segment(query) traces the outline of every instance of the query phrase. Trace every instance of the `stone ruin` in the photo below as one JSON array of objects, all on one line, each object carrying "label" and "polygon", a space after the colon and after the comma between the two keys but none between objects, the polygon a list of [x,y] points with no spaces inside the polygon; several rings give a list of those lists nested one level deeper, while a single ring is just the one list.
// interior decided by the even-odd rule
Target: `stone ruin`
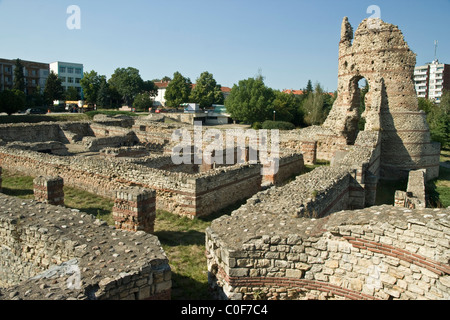
[{"label": "stone ruin", "polygon": [[[0,166],[7,170],[34,177],[35,201],[24,201],[0,195],[1,214],[0,285],[4,299],[170,299],[171,272],[168,260],[153,232],[158,209],[193,218],[207,216],[242,201],[247,202],[230,215],[214,220],[206,232],[207,269],[211,288],[218,299],[449,299],[450,280],[449,275],[449,209],[425,209],[424,183],[439,175],[439,144],[432,143],[424,112],[419,111],[412,80],[415,58],[398,27],[380,21],[364,20],[355,33],[345,17],[343,21],[339,54],[338,97],[324,125],[280,133],[280,171],[275,175],[268,173],[261,162],[249,162],[249,149],[233,149],[236,164],[190,164],[174,165],[170,155],[174,146],[172,135],[178,128],[192,133],[192,126],[178,123],[167,124],[144,117],[137,118],[96,116],[92,122],[0,125]],[[84,213],[64,208],[64,183],[114,200],[113,214],[115,225],[110,227]],[[378,179],[398,179],[410,176],[408,191],[396,193],[396,206],[375,206]],[[370,89],[366,97],[366,111],[359,115],[360,91],[357,84],[363,77],[368,81]],[[325,160],[331,163],[304,174],[304,164],[315,164],[317,160]],[[361,117],[365,118],[365,129],[359,133],[358,126]]]},{"label": "stone ruin", "polygon": [[[424,183],[439,176],[440,145],[431,141],[425,113],[419,110],[412,77],[416,59],[397,27],[378,20],[364,20],[355,32],[345,17],[342,27],[339,55],[338,97],[324,125],[293,131],[283,135],[281,145],[287,149],[300,150],[306,163],[313,163],[318,159],[330,161],[331,167],[322,167],[299,177],[289,184],[257,193],[230,216],[225,216],[215,220],[207,231],[206,242],[210,285],[219,299],[245,300],[262,299],[290,300],[301,299],[340,299],[363,300],[419,299],[450,300],[450,209],[425,209]],[[397,192],[396,206],[375,206],[376,192],[379,179],[400,179],[411,176],[407,192]],[[359,115],[361,94],[357,84],[364,77],[371,88],[365,98],[366,111]],[[366,118],[364,131],[359,132],[358,127],[361,117]]]}]

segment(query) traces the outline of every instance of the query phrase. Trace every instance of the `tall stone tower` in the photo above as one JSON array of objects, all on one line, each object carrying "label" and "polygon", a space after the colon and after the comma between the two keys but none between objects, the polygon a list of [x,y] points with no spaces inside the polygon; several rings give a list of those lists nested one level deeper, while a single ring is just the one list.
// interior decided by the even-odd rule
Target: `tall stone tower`
[{"label": "tall stone tower", "polygon": [[[398,27],[384,22],[380,19],[366,19],[359,26],[355,33],[346,16],[342,24],[339,54],[338,97],[323,127],[331,129],[346,138],[349,145],[354,143],[358,133],[358,124],[361,117],[366,118],[365,131],[379,131],[381,138],[381,167],[380,174],[381,178],[400,178],[406,176],[410,170],[419,169],[427,169],[427,179],[433,179],[439,175],[439,162],[440,144],[432,143],[425,113],[419,110],[417,97],[414,86],[413,77],[414,68],[416,64],[416,56],[410,49]],[[358,83],[363,77],[368,81],[369,91],[365,97],[366,108],[364,114],[359,113],[361,98]]]}]

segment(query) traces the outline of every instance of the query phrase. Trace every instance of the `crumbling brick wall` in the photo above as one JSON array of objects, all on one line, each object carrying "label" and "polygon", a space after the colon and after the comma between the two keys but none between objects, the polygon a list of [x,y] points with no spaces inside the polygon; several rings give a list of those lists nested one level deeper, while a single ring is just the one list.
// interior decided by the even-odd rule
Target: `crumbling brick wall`
[{"label": "crumbling brick wall", "polygon": [[[347,18],[343,19],[339,52],[338,95],[329,116],[323,126],[344,136],[349,144],[353,144],[357,137],[359,120],[362,116],[366,119],[365,131],[379,131],[381,136],[381,169],[380,173],[382,178],[405,178],[410,170],[421,169],[427,169],[427,180],[435,178],[439,175],[439,145],[432,143],[425,113],[419,110],[413,79],[413,74],[417,56],[410,49],[398,27],[379,20],[365,19],[359,26],[355,33]],[[360,93],[358,82],[364,78],[368,81],[369,89],[365,99],[366,109],[363,115],[359,115]]]}]

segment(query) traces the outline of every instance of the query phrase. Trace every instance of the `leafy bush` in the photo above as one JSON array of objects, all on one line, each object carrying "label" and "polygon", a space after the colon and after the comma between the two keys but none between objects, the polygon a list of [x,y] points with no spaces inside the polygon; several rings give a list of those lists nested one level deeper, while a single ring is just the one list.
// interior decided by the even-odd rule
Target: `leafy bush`
[{"label": "leafy bush", "polygon": [[262,124],[259,122],[255,122],[254,124],[253,122],[252,129],[257,130],[263,129],[262,128]]},{"label": "leafy bush", "polygon": [[268,120],[270,121],[265,121],[262,125],[262,129],[269,130],[293,130],[295,129],[295,125],[289,122],[277,121],[272,121]]}]

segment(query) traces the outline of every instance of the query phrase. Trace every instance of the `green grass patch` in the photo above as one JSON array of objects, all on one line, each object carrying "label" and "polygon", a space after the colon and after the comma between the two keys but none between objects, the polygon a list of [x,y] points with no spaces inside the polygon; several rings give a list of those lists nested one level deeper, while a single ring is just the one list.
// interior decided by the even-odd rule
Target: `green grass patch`
[{"label": "green grass patch", "polygon": [[[111,213],[114,203],[109,199],[101,197],[85,191],[66,186],[64,188],[65,197],[64,198],[66,207],[79,210],[92,215],[99,219],[106,221],[110,225],[114,225]],[[26,176],[15,174],[3,169],[2,179],[3,179],[2,183],[3,193],[7,195],[17,197],[23,199],[34,199],[33,184],[33,178]]]},{"label": "green grass patch", "polygon": [[318,159],[317,161],[316,159],[316,164],[312,165],[305,164],[305,172],[303,173],[308,173],[319,167],[324,166],[330,166],[330,161],[322,160]]},{"label": "green grass patch", "polygon": [[442,162],[449,162],[450,164],[450,150],[447,150],[445,149],[441,151],[441,155],[440,160]]},{"label": "green grass patch", "polygon": [[450,206],[450,169],[442,166],[441,165],[440,170],[439,178],[435,180],[428,183],[427,186],[427,193],[429,196],[431,205],[434,207],[441,207],[446,208]]}]

